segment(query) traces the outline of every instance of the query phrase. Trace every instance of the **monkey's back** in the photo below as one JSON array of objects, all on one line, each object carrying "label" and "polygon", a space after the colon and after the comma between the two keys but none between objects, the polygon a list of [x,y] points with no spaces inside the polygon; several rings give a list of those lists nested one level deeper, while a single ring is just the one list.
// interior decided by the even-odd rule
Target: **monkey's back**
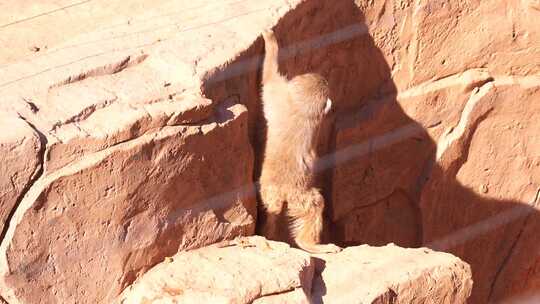
[{"label": "monkey's back", "polygon": [[308,121],[299,107],[305,106],[292,99],[287,83],[283,81],[277,81],[264,86],[262,95],[264,115],[267,123],[267,135],[260,181],[262,185],[295,186],[304,188],[310,186],[313,174],[312,170],[315,157],[312,147],[312,140],[314,129],[313,122]]}]

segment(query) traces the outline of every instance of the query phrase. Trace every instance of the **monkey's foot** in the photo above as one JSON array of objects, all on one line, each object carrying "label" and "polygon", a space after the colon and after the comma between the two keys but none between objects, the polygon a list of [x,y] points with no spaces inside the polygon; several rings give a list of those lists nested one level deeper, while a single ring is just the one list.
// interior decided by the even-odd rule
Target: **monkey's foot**
[{"label": "monkey's foot", "polygon": [[300,248],[308,252],[313,253],[336,253],[342,251],[342,248],[334,244],[329,243],[331,244],[323,244],[303,245],[299,245]]}]

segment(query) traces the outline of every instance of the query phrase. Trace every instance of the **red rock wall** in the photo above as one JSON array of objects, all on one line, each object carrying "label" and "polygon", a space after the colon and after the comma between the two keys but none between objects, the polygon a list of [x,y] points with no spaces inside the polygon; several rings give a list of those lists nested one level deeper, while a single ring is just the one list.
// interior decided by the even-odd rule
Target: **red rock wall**
[{"label": "red rock wall", "polygon": [[[540,184],[539,124],[540,64],[540,10],[536,1],[356,1],[364,16],[376,49],[383,54],[391,81],[363,94],[354,112],[341,114],[336,123],[336,160],[332,183],[333,236],[343,244],[383,244],[390,241],[406,246],[427,246],[454,253],[471,264],[475,283],[470,303],[498,302],[514,294],[539,290],[540,274],[538,270],[540,246],[537,231],[540,224],[539,202]],[[348,82],[361,82],[373,74],[359,66],[361,78],[347,78]],[[365,46],[355,50],[361,53],[368,52]]]},{"label": "red rock wall", "polygon": [[[540,86],[540,33],[538,21],[540,14],[538,3],[531,1],[305,1],[283,17],[274,28],[282,49],[280,70],[289,77],[309,71],[319,72],[329,79],[337,113],[321,144],[323,172],[323,188],[327,198],[328,238],[345,246],[366,243],[379,246],[392,241],[403,246],[428,246],[456,254],[472,265],[475,283],[471,303],[483,303],[500,301],[518,293],[539,289],[538,254],[540,246],[533,232],[540,223],[538,210],[540,185],[538,97]],[[235,84],[231,81],[214,83],[207,91],[210,96],[240,94],[249,108],[252,131],[252,142],[259,157],[264,136],[264,122],[260,113],[258,93],[248,83],[256,82],[257,75],[253,73]],[[232,62],[231,66],[241,64],[260,53],[263,47],[259,40],[250,50]],[[233,70],[226,66],[219,73],[225,75]]]},{"label": "red rock wall", "polygon": [[[11,303],[108,303],[149,268],[178,251],[201,247],[224,239],[253,234],[256,216],[253,183],[253,155],[248,136],[248,111],[234,96],[218,102],[202,97],[197,86],[201,79],[193,71],[205,61],[194,57],[204,53],[209,44],[216,49],[242,49],[243,45],[227,45],[220,34],[217,40],[206,32],[223,29],[206,27],[179,35],[175,30],[178,17],[187,12],[183,10],[169,15],[174,5],[158,1],[142,15],[130,10],[126,21],[119,15],[103,21],[98,17],[113,12],[95,2],[51,11],[45,2],[13,3],[12,12],[23,11],[20,22],[4,25],[1,42],[20,52],[9,51],[0,68],[0,125],[5,132],[0,137],[0,229],[0,299]],[[43,18],[71,13],[89,26],[83,34],[72,36],[80,27],[65,29],[65,40],[33,54],[25,54],[26,48],[16,34],[23,32],[19,25],[33,26],[42,33],[42,40],[35,42],[56,41],[47,31],[63,31],[52,22],[43,24]],[[216,19],[202,8],[196,13],[207,17],[205,24]],[[201,20],[196,18],[190,22],[182,22],[183,27],[195,27]],[[215,61],[225,54],[212,53],[204,58]],[[135,0],[125,5],[125,9],[137,5]],[[112,3],[115,9],[124,0]],[[226,6],[231,14],[234,7]]]}]

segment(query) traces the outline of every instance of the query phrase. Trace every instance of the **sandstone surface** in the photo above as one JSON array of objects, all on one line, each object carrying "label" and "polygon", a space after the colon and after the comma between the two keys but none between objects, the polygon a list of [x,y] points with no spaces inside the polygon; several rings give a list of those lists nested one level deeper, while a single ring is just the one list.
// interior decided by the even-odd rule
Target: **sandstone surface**
[{"label": "sandstone surface", "polygon": [[3,176],[0,180],[0,231],[4,234],[7,229],[6,222],[9,217],[12,210],[17,205],[28,188],[41,169],[41,155],[42,147],[39,136],[29,124],[14,113],[0,113],[0,127],[3,131],[0,135],[0,170]]},{"label": "sandstone surface", "polygon": [[299,289],[303,295],[303,301],[294,303],[308,303],[314,267],[309,254],[297,249],[293,249],[284,243],[267,241],[261,237],[238,238],[238,239],[187,252],[181,252],[167,259],[150,270],[138,281],[124,291],[118,299],[118,303],[126,304],[131,303],[240,303],[270,303],[268,298],[279,297],[286,303],[292,303],[287,295],[292,291]]},{"label": "sandstone surface", "polygon": [[[394,242],[402,246],[425,246],[454,253],[472,266],[475,281],[471,303],[489,303],[502,301],[515,295],[526,294],[539,289],[538,255],[532,252],[540,252],[537,235],[532,233],[540,225],[539,201],[540,185],[538,95],[540,88],[540,12],[536,1],[355,1],[361,11],[370,34],[363,43],[355,47],[357,55],[370,58],[381,63],[380,76],[365,64],[350,60],[362,77],[351,74],[342,80],[356,85],[362,96],[353,103],[336,101],[338,105],[353,105],[337,113],[333,138],[335,152],[325,157],[326,167],[331,168],[326,188],[331,194],[328,215],[332,223],[330,234],[341,245],[369,244],[378,245]],[[365,77],[382,80],[371,86],[362,88]]]},{"label": "sandstone surface", "polygon": [[466,303],[472,289],[473,282],[469,265],[452,255],[433,251],[425,248],[413,249],[404,249],[392,244],[381,247],[372,247],[365,245],[347,248],[338,254],[317,255],[317,274],[314,279],[312,290],[313,303],[390,303],[401,304],[424,303],[443,304]]},{"label": "sandstone surface", "polygon": [[178,253],[154,267],[121,294],[117,301],[122,304],[135,303],[337,303],[450,303],[454,304],[465,303],[472,289],[471,271],[467,264],[450,254],[440,253],[427,249],[406,249],[391,245],[380,247],[361,246],[348,248],[337,254],[318,255],[314,257],[300,250],[291,248],[284,243],[268,241],[261,237],[247,237],[187,252]]},{"label": "sandstone surface", "polygon": [[[0,263],[0,296],[11,303],[106,303],[151,266],[179,250],[199,247],[219,241],[253,233],[255,221],[255,203],[252,183],[253,155],[248,136],[248,113],[236,95],[210,100],[201,95],[200,80],[207,71],[225,62],[256,39],[260,31],[254,31],[246,37],[240,35],[241,24],[256,19],[252,15],[270,2],[241,9],[229,3],[208,5],[200,0],[201,8],[191,17],[184,15],[193,2],[159,2],[150,6],[139,1],[112,1],[107,8],[97,3],[57,3],[61,9],[56,10],[45,3],[17,3],[3,31],[2,40],[9,49],[3,50],[0,78],[2,122],[15,130],[2,138],[2,169],[0,219],[3,226]],[[228,11],[222,22],[226,26],[228,18],[241,14],[230,26],[210,27],[223,9]],[[21,33],[32,27],[38,29],[45,24],[51,27],[21,39]],[[39,39],[40,50],[32,53],[25,39]],[[122,8],[134,14],[126,18],[115,13]],[[268,16],[261,21],[261,29],[276,17]],[[57,25],[67,29],[59,36]],[[67,26],[80,21],[76,27]],[[57,14],[70,16],[63,19]]]}]

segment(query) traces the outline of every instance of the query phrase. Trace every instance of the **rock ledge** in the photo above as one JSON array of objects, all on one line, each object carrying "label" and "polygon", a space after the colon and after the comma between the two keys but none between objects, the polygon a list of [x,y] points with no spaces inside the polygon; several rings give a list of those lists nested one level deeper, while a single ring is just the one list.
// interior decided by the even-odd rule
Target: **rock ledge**
[{"label": "rock ledge", "polygon": [[452,255],[423,248],[417,249],[404,249],[392,244],[382,247],[372,247],[365,245],[346,248],[342,253],[311,256],[284,243],[270,241],[258,236],[241,238],[186,252],[180,252],[154,267],[123,292],[117,300],[120,304],[139,303],[344,303],[465,303],[472,290],[471,270],[468,265]]}]

